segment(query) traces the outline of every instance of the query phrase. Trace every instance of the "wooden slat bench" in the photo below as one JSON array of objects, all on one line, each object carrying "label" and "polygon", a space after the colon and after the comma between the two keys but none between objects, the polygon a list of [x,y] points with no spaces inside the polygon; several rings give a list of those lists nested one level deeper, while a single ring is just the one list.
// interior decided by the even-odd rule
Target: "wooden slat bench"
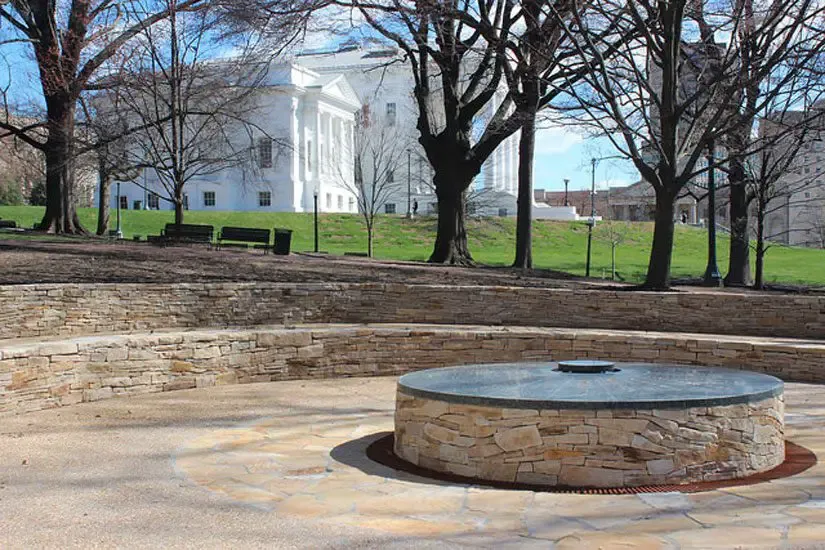
[{"label": "wooden slat bench", "polygon": [[[217,239],[218,243],[217,248],[230,246],[235,247],[248,247],[248,243],[258,243],[253,247],[263,249],[266,254],[270,248],[270,230],[266,229],[225,226],[221,230]],[[228,243],[225,241],[234,241]]]},{"label": "wooden slat bench", "polygon": [[160,236],[147,236],[148,242],[159,245],[197,243],[207,244],[211,245],[214,233],[214,227],[210,225],[190,224],[181,224],[167,223]]}]

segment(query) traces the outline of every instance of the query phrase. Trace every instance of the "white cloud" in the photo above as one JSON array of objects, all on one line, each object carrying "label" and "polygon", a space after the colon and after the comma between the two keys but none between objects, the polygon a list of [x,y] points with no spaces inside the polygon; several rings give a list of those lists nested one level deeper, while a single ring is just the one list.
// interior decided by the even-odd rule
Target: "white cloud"
[{"label": "white cloud", "polygon": [[535,155],[554,155],[564,153],[583,141],[583,136],[568,127],[554,126],[538,128],[536,134]]}]

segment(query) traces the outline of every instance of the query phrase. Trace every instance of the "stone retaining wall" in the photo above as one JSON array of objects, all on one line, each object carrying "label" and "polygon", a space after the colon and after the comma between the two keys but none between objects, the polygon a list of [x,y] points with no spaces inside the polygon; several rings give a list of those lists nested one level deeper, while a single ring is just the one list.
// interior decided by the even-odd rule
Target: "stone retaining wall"
[{"label": "stone retaining wall", "polygon": [[224,384],[295,379],[400,374],[419,369],[471,363],[588,358],[646,362],[682,363],[743,368],[774,375],[788,381],[825,382],[825,344],[703,335],[569,329],[480,327],[476,326],[377,325],[373,326],[309,326],[297,328],[263,327],[244,329],[201,330],[84,337],[47,342],[0,341],[0,413],[20,412],[112,397]]},{"label": "stone retaining wall", "polygon": [[803,338],[825,338],[825,296],[789,296],[749,293],[696,291],[671,293],[497,287],[338,283],[310,284],[240,283],[196,284],[67,284],[0,286],[0,339],[77,335],[171,328],[190,328],[302,323],[404,323],[469,324],[649,330]]},{"label": "stone retaining wall", "polygon": [[395,428],[395,452],[407,461],[430,470],[486,480],[572,487],[630,487],[659,484],[678,484],[739,478],[772,469],[784,461],[784,408],[781,396],[746,404],[667,410],[618,409],[610,410],[509,409],[491,406],[457,404],[409,395],[399,388],[396,401]]}]

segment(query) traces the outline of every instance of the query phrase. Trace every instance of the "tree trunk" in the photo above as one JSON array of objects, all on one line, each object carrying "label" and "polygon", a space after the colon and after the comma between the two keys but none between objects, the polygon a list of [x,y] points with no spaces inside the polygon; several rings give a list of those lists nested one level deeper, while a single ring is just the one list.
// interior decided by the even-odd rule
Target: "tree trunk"
[{"label": "tree trunk", "polygon": [[522,126],[519,145],[518,188],[515,260],[512,267],[532,268],[532,219],[533,187],[533,163],[535,140],[535,113],[532,113]]},{"label": "tree trunk", "polygon": [[48,121],[47,129],[48,133],[45,149],[46,179],[46,210],[38,228],[49,233],[85,234],[76,212],[73,147],[74,103],[67,94],[60,94],[46,98]]},{"label": "tree trunk", "polygon": [[670,270],[672,255],[674,232],[674,212],[675,196],[664,189],[656,189],[656,206],[654,220],[654,233],[648,269],[644,287],[655,290],[667,290],[670,286]]},{"label": "tree trunk", "polygon": [[[438,263],[464,265],[472,265],[472,258],[468,249],[465,222],[465,203],[463,195],[473,177],[471,176],[467,178],[467,184],[463,185],[457,181],[440,185],[436,182],[436,192],[438,204],[438,220],[436,240],[433,251],[428,261],[432,263]],[[436,174],[435,179],[439,180],[439,174]]]},{"label": "tree trunk", "polygon": [[757,237],[756,250],[754,288],[761,290],[764,286],[764,256],[765,252],[764,247],[764,215],[757,215]]},{"label": "tree trunk", "polygon": [[100,186],[99,193],[98,214],[97,229],[96,234],[100,236],[105,235],[108,229],[110,213],[111,191],[111,179],[106,170],[99,169]]},{"label": "tree trunk", "polygon": [[740,162],[733,161],[729,178],[730,186],[730,226],[731,234],[728,272],[724,280],[725,286],[747,286],[750,282],[748,215],[747,193],[744,178],[744,172]]},{"label": "tree trunk", "polygon": [[175,225],[179,225],[183,223],[184,213],[183,188],[183,184],[178,184],[180,185],[176,185],[174,198],[174,202],[175,214],[174,221]]},{"label": "tree trunk", "polygon": [[368,257],[373,257],[373,226],[369,223],[367,226],[368,245],[367,252]]}]

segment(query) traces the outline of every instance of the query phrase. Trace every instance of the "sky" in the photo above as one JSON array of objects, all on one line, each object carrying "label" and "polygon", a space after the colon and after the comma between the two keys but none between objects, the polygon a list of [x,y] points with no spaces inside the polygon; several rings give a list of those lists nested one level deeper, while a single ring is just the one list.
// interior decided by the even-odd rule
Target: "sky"
[{"label": "sky", "polygon": [[[570,128],[556,126],[549,128],[542,128],[537,131],[534,165],[534,189],[564,190],[564,178],[570,179],[569,190],[589,189],[591,180],[590,158],[615,155],[616,151],[607,139],[582,136]],[[27,45],[7,45],[0,60],[0,86],[6,85],[10,77],[14,75],[14,85],[12,91],[19,106],[36,105],[42,101],[37,74]],[[638,173],[629,161],[610,160],[598,163],[596,177],[597,188],[604,189],[608,184],[612,187],[625,186],[638,181]],[[331,43],[340,41],[340,36],[331,41],[329,35],[318,33],[316,40],[303,44],[303,48],[323,46],[329,47]]]},{"label": "sky", "polygon": [[[558,191],[564,190],[564,178],[570,179],[569,190],[591,189],[591,158],[597,158],[616,155],[616,151],[606,138],[585,137],[568,127],[554,127],[537,130],[534,164],[534,188]],[[632,163],[626,160],[610,159],[598,163],[595,177],[597,189],[605,189],[608,184],[612,187],[627,186],[639,180],[638,173]]]}]

